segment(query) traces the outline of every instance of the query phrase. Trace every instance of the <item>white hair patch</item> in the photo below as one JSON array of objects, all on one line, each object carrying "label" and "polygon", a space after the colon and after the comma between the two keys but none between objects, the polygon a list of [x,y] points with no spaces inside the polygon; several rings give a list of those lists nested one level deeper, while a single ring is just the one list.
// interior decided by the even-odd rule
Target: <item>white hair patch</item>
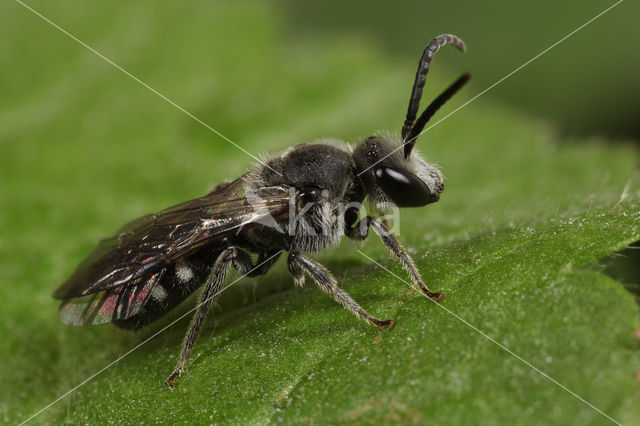
[{"label": "white hair patch", "polygon": [[186,283],[194,278],[194,273],[192,269],[183,262],[180,262],[176,267],[176,276],[178,280],[182,283]]},{"label": "white hair patch", "polygon": [[167,298],[168,294],[166,290],[163,286],[159,285],[157,285],[152,289],[150,297],[154,300],[160,302]]}]

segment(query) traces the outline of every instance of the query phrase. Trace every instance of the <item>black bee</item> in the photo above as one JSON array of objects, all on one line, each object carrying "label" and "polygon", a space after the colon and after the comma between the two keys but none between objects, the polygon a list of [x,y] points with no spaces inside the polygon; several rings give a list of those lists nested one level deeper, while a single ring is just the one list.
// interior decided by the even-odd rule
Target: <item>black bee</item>
[{"label": "black bee", "polygon": [[[172,387],[183,370],[205,317],[231,266],[247,276],[264,275],[284,251],[288,252],[288,268],[297,285],[302,285],[305,273],[324,291],[359,317],[379,327],[393,327],[394,320],[380,320],[369,314],[338,286],[336,280],[329,271],[303,253],[315,252],[338,243],[344,235],[355,240],[366,240],[370,227],[409,273],[412,280],[427,296],[441,301],[445,294],[430,291],[423,281],[410,256],[381,220],[369,215],[360,218],[362,205],[366,198],[378,216],[391,207],[420,207],[437,201],[444,188],[442,174],[413,151],[415,141],[436,111],[467,82],[471,76],[464,74],[431,103],[416,120],[425,79],[434,55],[442,45],[451,44],[464,52],[464,42],[454,35],[444,34],[431,40],[420,59],[400,140],[379,136],[367,137],[352,150],[348,145],[323,142],[298,145],[256,167],[235,181],[219,185],[206,195],[133,221],[118,231],[115,236],[102,240],[97,247],[77,268],[71,277],[53,293],[54,298],[63,300],[59,312],[62,322],[75,325],[110,323],[126,329],[137,329],[159,318],[204,284],[197,309],[185,338],[179,360],[167,383]],[[249,253],[257,256],[255,264]]]}]

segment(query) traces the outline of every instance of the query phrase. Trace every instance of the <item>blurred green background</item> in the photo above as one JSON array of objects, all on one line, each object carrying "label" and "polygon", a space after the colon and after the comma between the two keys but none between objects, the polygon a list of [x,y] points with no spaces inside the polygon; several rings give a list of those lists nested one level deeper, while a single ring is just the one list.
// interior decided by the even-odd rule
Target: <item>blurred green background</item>
[{"label": "blurred green background", "polygon": [[[418,56],[430,38],[446,31],[463,37],[470,49],[464,54],[448,48],[437,55],[425,91],[425,99],[431,99],[461,72],[470,71],[474,79],[436,118],[442,117],[614,3],[601,1],[516,3],[503,1],[478,2],[256,2],[97,2],[33,0],[26,3],[252,153],[277,152],[289,146],[325,136],[355,142],[377,130],[400,131]],[[242,175],[253,160],[20,5],[9,0],[0,5],[0,296],[5,302],[1,323],[0,420],[15,424],[138,342],[140,338],[105,327],[70,328],[59,324],[51,293],[98,240],[132,218],[202,194],[217,182]],[[636,196],[637,155],[640,58],[637,51],[639,5],[627,0],[420,138],[419,147],[440,165],[449,179],[446,197],[427,212],[413,210],[404,214],[400,237],[418,255],[435,246],[447,249],[452,242],[469,240],[479,233],[526,227],[523,223],[590,211],[616,204],[627,182]],[[170,335],[82,393],[53,408],[41,421],[107,420],[109,416],[91,405],[104,399],[105,405],[128,385],[126,372],[143,381],[147,372],[137,366],[153,361],[153,373],[163,376],[187,326],[182,321]],[[246,285],[225,299],[224,308],[233,317],[235,307],[249,305],[292,286],[280,264],[271,279],[261,280],[258,289]],[[336,252],[317,255],[341,277],[362,269],[362,257],[343,244]],[[610,275],[633,282],[637,261],[609,266]],[[384,249],[374,241],[367,244],[367,254],[384,258]],[[448,271],[430,277],[445,286]],[[123,398],[116,407],[132,404]],[[374,340],[375,330],[364,338]]]},{"label": "blurred green background", "polygon": [[[328,32],[346,34],[364,34],[398,60],[413,59],[428,35],[449,32],[459,35],[468,41],[469,51],[464,57],[452,56],[444,60],[457,69],[469,69],[473,74],[475,88],[484,89],[614,4],[615,1],[590,0],[561,2],[544,0],[533,3],[491,0],[480,3],[469,1],[438,2],[420,1],[393,2],[341,1],[309,2],[288,1],[283,9],[289,31],[322,34]],[[510,78],[488,95],[553,122],[563,131],[573,134],[598,134],[640,137],[639,97],[640,54],[637,47],[640,31],[637,21],[640,11],[639,3],[626,1],[618,5],[519,72],[516,78]]]}]

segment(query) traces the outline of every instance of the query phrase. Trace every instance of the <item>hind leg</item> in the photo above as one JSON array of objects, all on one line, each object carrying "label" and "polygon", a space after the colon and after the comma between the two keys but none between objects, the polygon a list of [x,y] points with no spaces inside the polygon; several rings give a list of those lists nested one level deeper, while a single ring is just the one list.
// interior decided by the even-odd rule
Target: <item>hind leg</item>
[{"label": "hind leg", "polygon": [[250,256],[242,250],[236,247],[229,247],[219,255],[209,273],[205,282],[204,288],[199,298],[197,311],[193,318],[188,331],[184,339],[179,360],[173,372],[166,381],[169,386],[173,387],[184,369],[187,360],[195,344],[200,330],[208,311],[220,290],[220,288],[226,277],[229,268],[232,264],[240,273],[247,275],[251,275],[257,271],[264,273],[274,262],[269,263],[268,267],[264,269],[264,265],[273,259],[277,259],[276,254],[265,261],[259,262],[257,266],[252,265]]},{"label": "hind leg", "polygon": [[237,254],[233,261],[233,266],[242,274],[244,274],[248,277],[254,277],[266,274],[271,267],[277,262],[283,250],[272,251],[260,253],[255,265],[252,262],[249,254],[242,250],[238,249],[236,253]]}]

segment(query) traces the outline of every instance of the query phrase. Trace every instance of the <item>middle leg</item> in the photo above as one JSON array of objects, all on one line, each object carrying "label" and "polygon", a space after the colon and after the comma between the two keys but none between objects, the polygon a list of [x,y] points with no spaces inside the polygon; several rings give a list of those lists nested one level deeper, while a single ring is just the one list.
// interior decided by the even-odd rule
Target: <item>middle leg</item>
[{"label": "middle leg", "polygon": [[374,317],[367,312],[354,300],[345,292],[338,287],[337,282],[331,273],[320,264],[305,256],[296,252],[290,252],[288,259],[288,266],[291,274],[296,282],[301,281],[305,272],[309,275],[318,286],[346,308],[361,318],[379,327],[384,327],[393,328],[395,321],[394,319],[386,320],[381,320]]}]

